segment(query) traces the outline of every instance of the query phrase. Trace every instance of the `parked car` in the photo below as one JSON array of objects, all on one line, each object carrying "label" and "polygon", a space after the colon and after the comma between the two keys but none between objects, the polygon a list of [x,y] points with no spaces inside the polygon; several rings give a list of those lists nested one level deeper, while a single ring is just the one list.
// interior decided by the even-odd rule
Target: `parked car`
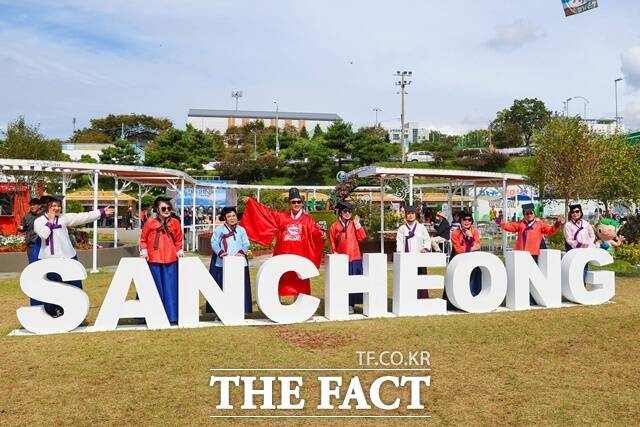
[{"label": "parked car", "polygon": [[511,147],[513,148],[508,148],[496,149],[496,152],[507,155],[508,156],[529,156],[531,155],[530,151],[528,147]]},{"label": "parked car", "polygon": [[407,153],[407,161],[418,162],[431,162],[435,161],[435,159],[432,153],[428,151],[416,151],[412,152]]},{"label": "parked car", "polygon": [[484,148],[469,148],[461,150],[459,155],[461,159],[474,158],[479,158],[485,156],[489,154],[488,150]]}]

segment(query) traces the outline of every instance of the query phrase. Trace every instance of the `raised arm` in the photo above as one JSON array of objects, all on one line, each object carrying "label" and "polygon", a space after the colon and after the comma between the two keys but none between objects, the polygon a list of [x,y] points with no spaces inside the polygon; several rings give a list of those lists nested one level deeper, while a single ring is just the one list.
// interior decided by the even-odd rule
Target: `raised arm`
[{"label": "raised arm", "polygon": [[35,220],[34,225],[34,231],[40,238],[44,240],[48,238],[50,235],[52,231],[46,224],[47,224],[47,220],[45,216],[43,215]]}]

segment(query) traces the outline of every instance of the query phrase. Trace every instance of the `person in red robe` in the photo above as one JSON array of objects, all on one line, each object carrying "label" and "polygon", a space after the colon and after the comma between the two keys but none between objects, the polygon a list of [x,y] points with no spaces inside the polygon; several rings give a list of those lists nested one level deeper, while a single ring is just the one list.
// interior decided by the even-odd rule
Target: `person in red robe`
[{"label": "person in red robe", "polygon": [[[346,202],[339,202],[337,206],[338,220],[332,224],[329,231],[330,253],[344,254],[348,255],[349,263],[349,275],[363,275],[362,255],[358,243],[366,238],[366,232],[360,223],[360,219],[357,215],[353,216],[353,206]],[[353,314],[355,311],[354,305],[363,303],[363,293],[349,294],[349,313]]]},{"label": "person in red robe", "polygon": [[[243,200],[247,204],[240,223],[246,230],[250,240],[263,246],[269,246],[275,236],[276,242],[273,255],[290,254],[302,256],[312,261],[319,269],[324,247],[325,233],[311,217],[302,211],[303,201],[297,188],[290,188],[289,193],[289,211],[285,212],[276,211],[247,196]],[[289,271],[280,278],[279,285],[279,296],[295,296],[301,293],[310,294],[310,279],[300,279],[295,272]]]}]

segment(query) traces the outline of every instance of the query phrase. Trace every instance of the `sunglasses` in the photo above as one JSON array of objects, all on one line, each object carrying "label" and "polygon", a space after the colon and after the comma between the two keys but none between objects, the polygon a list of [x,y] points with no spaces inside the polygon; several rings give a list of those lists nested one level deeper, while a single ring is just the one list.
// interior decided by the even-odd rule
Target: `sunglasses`
[{"label": "sunglasses", "polygon": [[577,213],[581,213],[581,211],[579,210],[574,210],[570,212],[572,213],[571,214]]},{"label": "sunglasses", "polygon": [[354,211],[351,209],[344,209],[340,212],[345,213],[351,213]]},{"label": "sunglasses", "polygon": [[462,218],[462,221],[472,221],[472,218],[466,217],[468,218]]},{"label": "sunglasses", "polygon": [[162,212],[165,212],[173,210],[169,207],[165,206],[162,207],[161,207],[158,209]]},{"label": "sunglasses", "polygon": [[534,211],[526,211],[525,214],[528,215],[534,214]]},{"label": "sunglasses", "polygon": [[300,204],[302,204],[302,201],[300,200],[294,200],[290,201],[290,203],[295,205]]}]

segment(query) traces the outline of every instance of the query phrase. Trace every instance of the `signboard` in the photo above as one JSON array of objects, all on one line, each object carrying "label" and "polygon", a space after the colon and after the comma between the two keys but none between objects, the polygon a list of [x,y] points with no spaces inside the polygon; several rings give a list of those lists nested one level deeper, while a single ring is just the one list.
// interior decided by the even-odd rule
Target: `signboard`
[{"label": "signboard", "polygon": [[570,16],[584,12],[598,7],[597,0],[561,0],[564,8],[565,16]]}]

